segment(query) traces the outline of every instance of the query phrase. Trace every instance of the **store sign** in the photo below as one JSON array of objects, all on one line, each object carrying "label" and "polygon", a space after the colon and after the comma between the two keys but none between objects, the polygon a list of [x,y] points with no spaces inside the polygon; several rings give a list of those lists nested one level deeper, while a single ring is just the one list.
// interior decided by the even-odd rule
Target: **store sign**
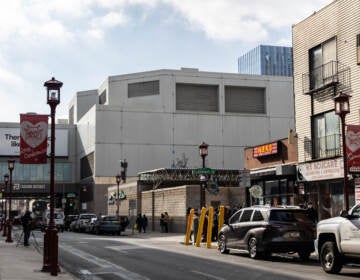
[{"label": "store sign", "polygon": [[13,190],[16,191],[22,191],[31,190],[29,191],[36,190],[44,190],[46,189],[46,185],[44,184],[14,184],[13,186]]},{"label": "store sign", "polygon": [[263,195],[263,190],[261,186],[257,185],[253,185],[250,189],[249,187],[249,191],[252,197],[257,198],[261,198]]},{"label": "store sign", "polygon": [[326,180],[340,178],[344,177],[343,166],[343,158],[338,158],[336,159],[326,160],[299,164],[297,168],[297,181],[309,181]]},{"label": "store sign", "polygon": [[[0,128],[0,156],[20,156],[20,127],[16,128]],[[55,149],[55,156],[68,156],[68,129],[55,129],[55,136],[56,140]],[[49,156],[51,147],[50,142],[50,137],[47,138],[47,153]],[[48,133],[49,137],[51,132],[49,128]]]},{"label": "store sign", "polygon": [[346,142],[346,150],[348,162],[348,167],[351,173],[352,172],[359,172],[360,166],[360,125],[347,125]]},{"label": "store sign", "polygon": [[360,203],[360,178],[356,178],[354,179],[355,183],[355,203]]},{"label": "store sign", "polygon": [[253,157],[255,158],[269,155],[273,155],[278,153],[278,142],[272,142],[274,143],[270,143],[259,146],[253,148]]}]

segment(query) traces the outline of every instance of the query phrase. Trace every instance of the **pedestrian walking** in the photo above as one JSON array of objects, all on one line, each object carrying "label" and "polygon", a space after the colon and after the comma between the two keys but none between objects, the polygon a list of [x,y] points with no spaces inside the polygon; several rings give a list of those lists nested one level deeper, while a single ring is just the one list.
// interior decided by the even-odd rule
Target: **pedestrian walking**
[{"label": "pedestrian walking", "polygon": [[167,212],[165,212],[164,215],[163,221],[164,225],[164,229],[167,234],[168,232],[168,226],[170,218]]},{"label": "pedestrian walking", "polygon": [[141,233],[142,229],[143,226],[141,213],[139,213],[136,220],[137,228],[139,233]]},{"label": "pedestrian walking", "polygon": [[161,213],[160,220],[160,232],[164,232],[164,213]]},{"label": "pedestrian walking", "polygon": [[30,214],[30,211],[27,210],[23,216],[21,218],[21,222],[23,227],[24,237],[24,246],[29,246],[29,239],[31,230],[32,222],[32,218]]},{"label": "pedestrian walking", "polygon": [[143,232],[146,233],[146,229],[148,224],[148,220],[145,214],[143,214],[142,220],[142,224]]}]

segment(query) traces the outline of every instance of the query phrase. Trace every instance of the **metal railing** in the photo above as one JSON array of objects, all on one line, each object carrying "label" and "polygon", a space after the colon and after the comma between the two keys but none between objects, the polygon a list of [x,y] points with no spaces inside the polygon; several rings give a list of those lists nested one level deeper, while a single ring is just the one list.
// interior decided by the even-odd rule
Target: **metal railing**
[{"label": "metal railing", "polygon": [[346,93],[351,87],[350,72],[350,68],[344,65],[337,61],[331,61],[311,70],[309,73],[304,73],[302,76],[303,94],[312,94],[323,90],[333,86],[337,86],[334,94],[340,90]]},{"label": "metal railing", "polygon": [[312,139],[305,139],[304,144],[305,160],[309,160],[342,156],[341,134],[327,135],[329,136],[320,137]]}]

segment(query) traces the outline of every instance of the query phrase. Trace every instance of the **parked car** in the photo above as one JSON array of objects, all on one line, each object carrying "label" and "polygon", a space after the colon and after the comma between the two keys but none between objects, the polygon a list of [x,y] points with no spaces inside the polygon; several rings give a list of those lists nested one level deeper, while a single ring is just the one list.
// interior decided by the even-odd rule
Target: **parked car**
[{"label": "parked car", "polygon": [[[61,209],[54,209],[54,219],[55,225],[58,230],[62,232],[64,231],[64,216],[65,218],[64,211]],[[48,226],[49,226],[50,218],[50,210],[46,210],[44,214],[44,221],[45,227]]]},{"label": "parked car", "polygon": [[122,231],[124,231],[128,225],[129,221],[127,216],[120,216],[119,219],[115,216],[102,216],[101,218],[95,221],[94,229],[93,230],[95,234],[99,234],[106,233],[116,234],[120,235]]},{"label": "parked car", "polygon": [[90,220],[90,222],[86,224],[84,231],[88,233],[94,233],[94,228],[95,224],[98,219],[97,217],[92,217]]},{"label": "parked car", "polygon": [[293,207],[280,207],[254,206],[239,210],[230,217],[228,223],[224,225],[220,231],[218,238],[218,248],[221,253],[228,253],[230,249],[247,250],[251,258],[268,257],[273,253],[282,253],[297,252],[301,259],[306,260],[314,250],[315,228],[313,221],[309,217],[307,211],[304,209]]},{"label": "parked car", "polygon": [[95,218],[97,217],[96,214],[86,213],[82,213],[84,214],[80,214],[78,219],[76,220],[75,221],[73,229],[74,231],[83,232],[84,232],[88,224],[90,223],[91,219],[91,218]]},{"label": "parked car", "polygon": [[335,274],[340,272],[344,264],[349,263],[360,264],[360,203],[353,207],[350,211],[342,211],[339,217],[336,217],[320,221],[317,225],[317,238],[315,241],[315,248],[318,253],[321,266],[325,272]]},{"label": "parked car", "polygon": [[79,218],[77,217],[80,215],[67,215],[66,217],[65,215],[64,225],[64,229],[68,231],[69,229],[70,231],[70,226],[71,222]]},{"label": "parked car", "polygon": [[77,222],[77,221],[79,218],[79,216],[71,222],[69,226],[69,231],[76,231],[76,228],[75,230]]}]

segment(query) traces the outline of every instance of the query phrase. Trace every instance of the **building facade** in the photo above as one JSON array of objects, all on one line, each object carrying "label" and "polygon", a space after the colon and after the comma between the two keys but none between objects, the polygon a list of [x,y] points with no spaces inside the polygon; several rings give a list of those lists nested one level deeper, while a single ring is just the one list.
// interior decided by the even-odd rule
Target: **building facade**
[{"label": "building facade", "polygon": [[115,184],[115,175],[120,171],[120,161],[126,159],[128,163],[127,176],[137,176],[138,172],[160,168],[196,168],[203,165],[197,148],[204,140],[209,146],[209,154],[206,158],[206,166],[216,169],[244,169],[244,147],[267,142],[282,138],[294,127],[293,86],[292,78],[286,77],[255,76],[224,73],[202,72],[195,69],[182,68],[181,70],[160,70],[108,77],[98,89],[76,93],[69,106],[69,121],[77,127],[76,151],[72,156],[76,165],[75,175],[81,187],[86,190],[81,204],[90,211],[105,213],[106,207],[107,186]]},{"label": "building facade", "polygon": [[291,130],[288,138],[275,141],[251,147],[245,148],[245,169],[250,172],[251,185],[246,193],[247,197],[247,205],[269,205],[273,206],[284,205],[299,205],[304,203],[304,194],[301,190],[299,191],[296,181],[297,149],[297,139]]},{"label": "building facade", "polygon": [[[319,218],[322,219],[337,215],[344,206],[344,179],[341,128],[340,118],[335,113],[334,96],[340,93],[350,94],[350,113],[346,117],[346,124],[359,125],[360,89],[360,26],[359,22],[360,14],[359,0],[336,0],[302,21],[293,26],[293,41],[294,77],[296,132],[299,140],[298,149],[298,183],[300,187],[304,188],[307,199],[316,202],[319,212]],[[354,204],[354,178],[358,175],[355,173],[350,176],[349,187],[350,206]]]},{"label": "building facade", "polygon": [[[13,201],[13,205],[12,209],[19,209],[23,210],[29,208],[32,212],[30,201],[35,200],[40,200],[49,203],[50,175],[50,158],[47,164],[19,164],[20,148],[20,123],[0,123],[0,170],[1,178],[5,175],[9,173],[8,166],[8,160],[15,160],[15,164],[13,172],[13,185],[11,189]],[[74,162],[70,155],[75,153],[74,147],[75,130],[75,126],[70,126],[66,123],[57,123],[55,133],[57,141],[55,147],[55,207],[64,209],[66,213],[72,212],[79,208],[79,189],[76,184],[74,174]],[[5,196],[8,196],[10,192],[10,185],[5,191]],[[50,137],[48,139],[48,157],[50,153]],[[2,185],[3,187],[3,179],[1,179]],[[48,134],[50,135],[50,127]],[[4,203],[3,199],[0,203]]]},{"label": "building facade", "polygon": [[276,46],[264,45],[260,45],[255,48],[244,54],[238,58],[238,72],[242,74],[261,75],[284,76],[293,77],[292,47]]}]

